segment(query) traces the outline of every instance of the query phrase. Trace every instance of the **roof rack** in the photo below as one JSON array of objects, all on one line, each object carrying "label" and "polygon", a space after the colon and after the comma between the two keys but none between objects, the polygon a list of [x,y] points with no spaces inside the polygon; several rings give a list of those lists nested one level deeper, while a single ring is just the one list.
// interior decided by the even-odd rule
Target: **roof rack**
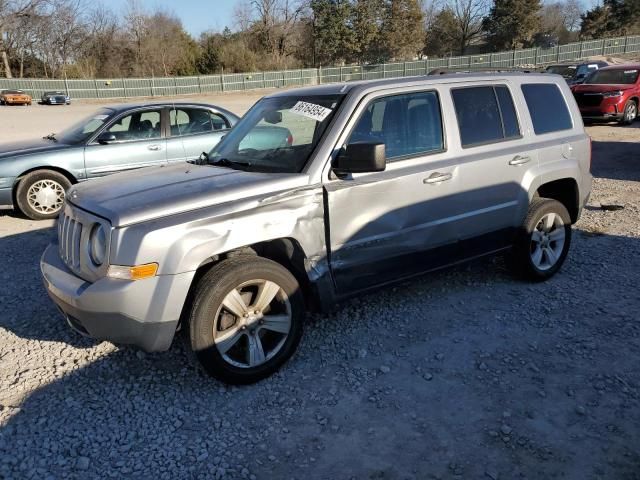
[{"label": "roof rack", "polygon": [[540,70],[536,68],[514,67],[500,67],[496,68],[484,67],[483,68],[473,69],[461,69],[439,68],[434,69],[426,74],[430,76],[435,75],[454,74],[461,73],[499,73],[510,72],[533,73],[539,72]]}]

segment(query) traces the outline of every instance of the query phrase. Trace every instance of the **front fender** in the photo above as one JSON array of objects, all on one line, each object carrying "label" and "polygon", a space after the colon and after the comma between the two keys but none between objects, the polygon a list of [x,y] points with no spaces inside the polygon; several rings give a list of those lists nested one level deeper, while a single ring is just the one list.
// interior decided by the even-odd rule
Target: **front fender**
[{"label": "front fender", "polygon": [[113,264],[134,265],[155,262],[159,264],[158,274],[177,274],[195,270],[210,258],[239,248],[277,239],[289,238],[298,242],[304,251],[309,263],[311,276],[320,275],[326,271],[326,250],[324,224],[323,192],[320,186],[299,189],[279,195],[255,200],[247,200],[217,207],[205,212],[201,210],[133,225],[114,230],[112,238],[110,257]]}]

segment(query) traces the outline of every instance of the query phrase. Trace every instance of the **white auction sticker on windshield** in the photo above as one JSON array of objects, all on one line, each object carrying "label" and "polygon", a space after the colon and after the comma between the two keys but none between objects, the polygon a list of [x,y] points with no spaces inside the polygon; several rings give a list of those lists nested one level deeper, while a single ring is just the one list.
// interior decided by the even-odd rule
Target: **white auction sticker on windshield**
[{"label": "white auction sticker on windshield", "polygon": [[631,74],[636,73],[639,71],[637,70],[625,70],[624,73],[627,74]]},{"label": "white auction sticker on windshield", "polygon": [[93,119],[98,120],[105,120],[110,115],[97,115],[93,117]]},{"label": "white auction sticker on windshield", "polygon": [[331,114],[332,110],[319,105],[302,101],[298,101],[290,111],[295,114],[301,115],[312,119],[321,122]]}]

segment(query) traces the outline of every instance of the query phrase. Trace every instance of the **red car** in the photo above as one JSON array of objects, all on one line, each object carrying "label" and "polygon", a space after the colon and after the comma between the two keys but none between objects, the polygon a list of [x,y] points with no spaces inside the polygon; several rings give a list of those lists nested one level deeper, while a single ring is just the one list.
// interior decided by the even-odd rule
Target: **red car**
[{"label": "red car", "polygon": [[630,124],[637,118],[640,101],[640,64],[626,64],[602,68],[592,73],[583,84],[576,85],[571,88],[584,120],[617,121],[623,124]]}]

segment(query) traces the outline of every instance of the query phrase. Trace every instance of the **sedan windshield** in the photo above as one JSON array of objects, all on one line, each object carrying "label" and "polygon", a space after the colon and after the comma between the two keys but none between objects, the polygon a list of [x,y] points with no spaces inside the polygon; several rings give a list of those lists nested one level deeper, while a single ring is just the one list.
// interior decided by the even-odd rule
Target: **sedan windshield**
[{"label": "sedan windshield", "polygon": [[344,95],[323,95],[321,96],[293,96],[266,98],[259,101],[240,121],[223,140],[209,153],[209,162],[215,165],[264,172],[296,173],[302,171],[308,160],[334,115]]},{"label": "sedan windshield", "polygon": [[576,66],[559,65],[553,66],[547,67],[546,71],[547,73],[556,74],[569,78],[574,76],[576,72]]},{"label": "sedan windshield", "polygon": [[114,115],[115,111],[107,108],[103,108],[96,113],[75,124],[56,135],[55,138],[63,143],[72,144],[84,143],[103,125]]},{"label": "sedan windshield", "polygon": [[614,70],[597,70],[588,77],[586,83],[593,84],[633,84],[638,80],[639,69],[633,69],[626,70],[622,69],[616,69]]}]

